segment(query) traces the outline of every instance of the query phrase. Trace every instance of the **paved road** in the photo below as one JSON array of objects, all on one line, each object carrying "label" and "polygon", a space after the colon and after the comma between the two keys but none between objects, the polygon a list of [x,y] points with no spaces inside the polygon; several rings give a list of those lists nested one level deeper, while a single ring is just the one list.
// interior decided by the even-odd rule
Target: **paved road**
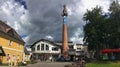
[{"label": "paved road", "polygon": [[[68,62],[50,62],[52,63],[48,62],[37,62],[39,63],[31,64],[30,64],[26,66],[19,66],[22,67],[64,67],[64,66],[72,63]],[[0,66],[1,67],[10,67],[8,66]]]},{"label": "paved road", "polygon": [[28,67],[63,67],[68,64],[72,64],[71,63],[65,62],[60,62],[50,63],[44,62],[40,62],[35,64],[25,66]]}]

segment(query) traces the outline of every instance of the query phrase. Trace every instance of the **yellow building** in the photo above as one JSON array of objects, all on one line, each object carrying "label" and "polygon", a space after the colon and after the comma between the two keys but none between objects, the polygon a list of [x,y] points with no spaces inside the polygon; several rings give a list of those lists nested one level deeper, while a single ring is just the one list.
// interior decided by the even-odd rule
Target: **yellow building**
[{"label": "yellow building", "polygon": [[0,22],[0,63],[8,63],[9,58],[13,58],[14,56],[15,59],[19,59],[19,63],[20,62],[23,60],[24,49],[24,45],[25,43],[22,39],[13,28],[12,28],[5,23],[1,21]]}]

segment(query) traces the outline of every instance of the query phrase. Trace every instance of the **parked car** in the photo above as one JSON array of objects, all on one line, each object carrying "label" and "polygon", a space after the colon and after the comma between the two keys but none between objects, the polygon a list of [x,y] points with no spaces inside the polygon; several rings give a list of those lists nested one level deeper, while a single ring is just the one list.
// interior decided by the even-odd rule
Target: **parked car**
[{"label": "parked car", "polygon": [[55,61],[58,61],[63,62],[70,61],[70,58],[65,58],[62,56]]}]

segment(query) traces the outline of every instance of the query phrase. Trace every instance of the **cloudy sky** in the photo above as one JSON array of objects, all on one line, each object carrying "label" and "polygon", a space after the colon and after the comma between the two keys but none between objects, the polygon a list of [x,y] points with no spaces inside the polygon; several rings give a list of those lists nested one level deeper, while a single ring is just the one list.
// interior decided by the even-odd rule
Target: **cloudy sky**
[{"label": "cloudy sky", "polygon": [[70,41],[74,41],[76,43],[82,43],[83,35],[84,37],[83,30],[83,26],[85,25],[85,21],[82,20],[83,15],[86,11],[87,9],[91,10],[91,8],[93,8],[97,5],[101,6],[105,13],[106,12],[107,12],[110,4],[112,0],[0,0],[0,20],[4,21],[18,32],[22,37],[26,43],[27,44],[34,44],[32,43],[42,38],[46,39],[50,39],[54,41],[57,40],[57,41],[61,41],[62,39],[62,18],[61,13],[62,15],[63,5],[65,4],[67,5],[68,13],[69,13],[67,25],[68,27],[68,33],[69,39]]}]

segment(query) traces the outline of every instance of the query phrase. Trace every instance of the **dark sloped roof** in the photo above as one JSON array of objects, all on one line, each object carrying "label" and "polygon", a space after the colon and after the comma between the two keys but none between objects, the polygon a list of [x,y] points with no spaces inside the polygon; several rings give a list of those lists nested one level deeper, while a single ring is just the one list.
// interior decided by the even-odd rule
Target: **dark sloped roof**
[{"label": "dark sloped roof", "polygon": [[[53,41],[56,43],[62,43],[62,41]],[[74,43],[72,41],[68,41],[68,43]]]},{"label": "dark sloped roof", "polygon": [[2,32],[18,40],[24,43],[25,43],[22,39],[17,33],[14,29],[9,26],[4,22],[3,23],[0,19],[0,32]]},{"label": "dark sloped roof", "polygon": [[53,42],[45,39],[41,39],[37,41],[32,45],[30,46],[32,47],[37,43],[41,41],[47,42],[50,43],[55,46],[60,47],[62,47]]},{"label": "dark sloped roof", "polygon": [[25,47],[29,48],[30,47],[32,46],[30,45],[25,45]]}]

